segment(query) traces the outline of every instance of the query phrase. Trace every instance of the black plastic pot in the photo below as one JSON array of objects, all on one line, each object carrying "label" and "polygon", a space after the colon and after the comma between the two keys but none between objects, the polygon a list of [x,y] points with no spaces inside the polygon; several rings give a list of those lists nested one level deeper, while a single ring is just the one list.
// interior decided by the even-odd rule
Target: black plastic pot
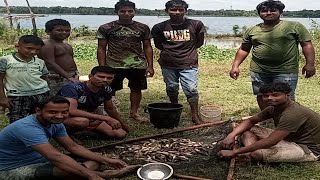
[{"label": "black plastic pot", "polygon": [[150,122],[154,125],[155,128],[169,128],[171,129],[178,126],[179,124],[180,118],[183,108],[184,107],[180,104],[164,103],[152,103],[147,105],[146,109],[149,113],[150,118]]}]

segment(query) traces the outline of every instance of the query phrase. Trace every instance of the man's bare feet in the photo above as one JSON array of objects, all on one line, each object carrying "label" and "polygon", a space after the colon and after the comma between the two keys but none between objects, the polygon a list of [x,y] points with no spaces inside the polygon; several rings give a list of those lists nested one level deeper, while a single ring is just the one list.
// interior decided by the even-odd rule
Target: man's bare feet
[{"label": "man's bare feet", "polygon": [[245,154],[241,154],[237,155],[237,160],[241,162],[249,162],[253,161],[253,160],[250,155],[250,153],[243,153]]},{"label": "man's bare feet", "polygon": [[192,122],[197,125],[203,124],[207,122],[202,121],[199,117],[192,117]]},{"label": "man's bare feet", "polygon": [[121,169],[117,170],[106,170],[102,172],[105,173],[106,177],[104,178],[119,178],[125,176],[125,175],[134,171],[141,167],[141,165],[129,165]]},{"label": "man's bare feet", "polygon": [[138,114],[131,114],[130,117],[131,118],[135,120],[136,121],[143,123],[149,123],[150,122],[149,119]]},{"label": "man's bare feet", "polygon": [[199,125],[207,123],[206,122],[199,120],[192,120],[192,121],[195,125]]},{"label": "man's bare feet", "polygon": [[133,131],[135,129],[133,127],[127,124],[122,124],[122,129],[126,131],[127,132]]}]

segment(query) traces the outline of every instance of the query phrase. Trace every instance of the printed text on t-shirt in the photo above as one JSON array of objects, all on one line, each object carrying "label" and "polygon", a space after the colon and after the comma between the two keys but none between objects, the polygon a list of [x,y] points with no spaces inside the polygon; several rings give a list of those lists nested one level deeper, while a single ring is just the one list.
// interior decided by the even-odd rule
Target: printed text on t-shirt
[{"label": "printed text on t-shirt", "polygon": [[190,34],[189,29],[185,29],[183,30],[179,30],[165,31],[163,32],[165,37],[167,40],[168,41],[189,41],[190,39]]}]

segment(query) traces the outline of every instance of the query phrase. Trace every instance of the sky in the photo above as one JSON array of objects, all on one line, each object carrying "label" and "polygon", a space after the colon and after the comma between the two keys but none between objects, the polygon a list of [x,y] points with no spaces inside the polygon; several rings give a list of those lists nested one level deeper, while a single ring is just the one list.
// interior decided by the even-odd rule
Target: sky
[{"label": "sky", "polygon": [[[209,10],[230,9],[253,10],[255,9],[256,5],[264,0],[185,0],[189,5],[189,9],[202,10]],[[30,6],[45,6],[49,7],[54,6],[79,7],[79,6],[94,7],[108,7],[113,8],[115,3],[119,0],[29,0]],[[285,10],[293,11],[294,10],[301,10],[305,9],[312,10],[320,9],[320,0],[281,0],[286,6]],[[136,3],[136,8],[155,9],[164,9],[164,4],[169,0],[130,0]],[[10,6],[26,6],[26,0],[6,0]],[[3,0],[0,0],[0,7],[5,5]]]}]

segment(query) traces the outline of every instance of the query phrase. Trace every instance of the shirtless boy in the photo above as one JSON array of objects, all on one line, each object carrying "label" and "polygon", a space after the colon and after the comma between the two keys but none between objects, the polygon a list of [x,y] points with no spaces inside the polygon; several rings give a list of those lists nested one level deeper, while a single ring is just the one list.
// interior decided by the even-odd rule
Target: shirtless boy
[{"label": "shirtless boy", "polygon": [[43,46],[38,56],[45,61],[47,67],[50,73],[48,77],[48,83],[50,87],[50,93],[54,95],[60,90],[60,88],[68,82],[78,82],[78,74],[77,67],[74,60],[73,55],[73,48],[67,43],[63,41],[70,36],[71,26],[69,22],[65,20],[61,19],[53,19],[46,22],[45,26],[45,30],[49,36],[49,39],[45,41],[45,46]]}]

